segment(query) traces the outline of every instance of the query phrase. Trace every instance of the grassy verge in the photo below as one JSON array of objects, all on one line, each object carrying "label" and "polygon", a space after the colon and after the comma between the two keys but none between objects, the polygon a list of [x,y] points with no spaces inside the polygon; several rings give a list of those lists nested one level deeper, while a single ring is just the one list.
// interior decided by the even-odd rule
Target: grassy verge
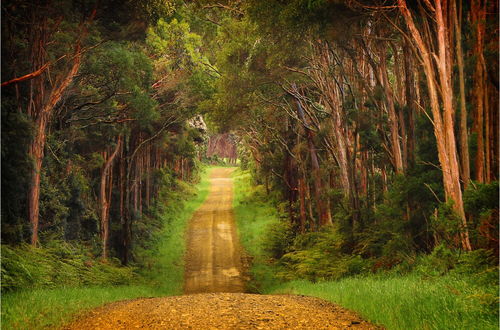
[{"label": "grassy verge", "polygon": [[184,271],[184,261],[183,257],[185,250],[185,234],[186,226],[194,211],[199,208],[208,195],[210,186],[209,177],[212,167],[202,173],[201,179],[196,187],[197,193],[193,198],[186,201],[183,208],[179,209],[176,214],[165,228],[162,235],[163,239],[159,242],[158,254],[154,257],[155,263],[152,270],[147,270],[146,276],[152,280],[156,291],[160,292],[160,295],[172,295],[181,294],[182,290]]},{"label": "grassy verge", "polygon": [[234,182],[234,193],[233,206],[237,228],[241,243],[244,249],[248,255],[251,266],[249,270],[251,279],[246,288],[251,292],[260,292],[279,283],[274,275],[277,271],[277,265],[274,264],[266,251],[266,233],[271,227],[280,225],[278,214],[275,208],[265,201],[264,196],[264,192],[261,188],[251,185],[250,173],[245,171],[237,170],[233,174]]},{"label": "grassy verge", "polygon": [[466,281],[451,276],[447,276],[431,279],[424,279],[420,276],[410,274],[402,276],[370,276],[359,278],[348,278],[337,281],[314,283],[305,280],[288,282],[268,289],[266,293],[277,293],[300,294],[318,297],[338,304],[349,309],[356,311],[365,318],[375,323],[383,325],[388,329],[498,329],[498,318],[492,313],[488,313],[482,304],[490,304],[494,297],[486,293],[480,293]]},{"label": "grassy verge", "polygon": [[183,279],[183,256],[185,249],[184,233],[187,222],[193,213],[201,204],[207,196],[209,188],[208,171],[204,171],[200,183],[196,186],[197,194],[183,204],[184,206],[175,217],[171,217],[159,241],[159,251],[155,258],[155,263],[151,269],[143,271],[145,279],[140,280],[136,285],[125,285],[119,286],[105,285],[90,287],[65,287],[25,290],[20,290],[3,294],[1,307],[2,321],[2,329],[36,329],[48,327],[56,327],[69,321],[77,313],[114,301],[146,297],[153,297],[180,294],[182,289]]},{"label": "grassy verge", "polygon": [[277,279],[277,275],[283,270],[278,263],[272,261],[270,246],[276,237],[269,239],[269,232],[281,224],[278,213],[268,200],[260,187],[252,187],[249,173],[239,171],[235,172],[235,191],[234,208],[241,242],[252,260],[250,271],[253,278],[250,284],[253,291],[268,294],[298,294],[318,297],[330,301],[357,312],[367,320],[384,326],[388,329],[498,329],[498,296],[495,288],[479,282],[480,276],[468,274],[427,275],[414,272],[404,275],[388,274],[375,274],[358,277],[345,278],[337,281],[313,282],[301,280],[287,282]]},{"label": "grassy verge", "polygon": [[10,293],[2,295],[2,329],[36,329],[57,327],[69,321],[73,315],[88,309],[110,302],[141,297],[151,297],[158,296],[153,287],[145,286],[107,286],[105,287],[67,288],[28,290]]}]

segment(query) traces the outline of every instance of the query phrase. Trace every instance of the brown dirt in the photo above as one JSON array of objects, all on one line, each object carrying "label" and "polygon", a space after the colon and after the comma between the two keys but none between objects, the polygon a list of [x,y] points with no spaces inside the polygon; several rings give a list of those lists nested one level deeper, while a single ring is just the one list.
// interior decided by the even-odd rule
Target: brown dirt
[{"label": "brown dirt", "polygon": [[139,328],[148,329],[352,329],[376,329],[376,327],[367,323],[354,314],[322,300],[309,297],[285,295],[260,295],[237,293],[208,293],[162,298],[141,299],[114,303],[91,312],[85,318],[67,329],[135,329]]},{"label": "brown dirt", "polygon": [[369,324],[354,313],[322,300],[310,297],[286,295],[265,295],[245,294],[241,253],[235,228],[232,207],[232,180],[230,176],[232,169],[225,168],[212,170],[210,192],[205,202],[193,216],[188,229],[188,250],[186,256],[186,263],[184,291],[187,295],[174,297],[139,299],[112,303],[89,312],[64,329],[71,329],[244,329],[378,329],[373,325]]},{"label": "brown dirt", "polygon": [[187,252],[185,262],[185,277],[184,290],[185,294],[198,293],[221,292],[244,292],[244,283],[242,277],[243,271],[240,246],[236,231],[232,207],[233,191],[233,184],[230,176],[234,168],[220,168],[212,170],[210,178],[211,184],[209,195],[203,204],[194,214],[190,222],[187,237]]}]

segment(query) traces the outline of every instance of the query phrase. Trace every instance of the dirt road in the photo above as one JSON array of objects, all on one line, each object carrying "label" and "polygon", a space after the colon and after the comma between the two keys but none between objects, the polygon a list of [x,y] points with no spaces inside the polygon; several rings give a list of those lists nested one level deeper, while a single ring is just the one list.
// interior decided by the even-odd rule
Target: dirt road
[{"label": "dirt road", "polygon": [[232,180],[230,176],[232,169],[225,168],[212,170],[210,192],[206,200],[191,219],[188,230],[185,278],[184,296],[130,300],[113,303],[86,313],[64,329],[183,329],[367,329],[376,329],[376,327],[364,321],[354,313],[322,300],[309,297],[289,295],[257,295],[244,293],[243,269],[241,259],[241,252],[235,228],[232,207]]},{"label": "dirt road", "polygon": [[106,306],[91,312],[85,318],[68,328],[74,330],[107,329],[279,329],[377,329],[354,314],[322,300],[310,297],[283,295],[260,295],[237,293],[209,293],[207,294],[196,294],[174,297],[143,299],[118,302]]},{"label": "dirt road", "polygon": [[210,192],[202,206],[196,211],[190,223],[187,235],[187,247],[184,290],[185,294],[198,293],[223,292],[244,292],[244,284],[242,278],[242,265],[240,248],[235,226],[232,207],[233,193],[233,183],[230,176],[234,168],[218,168],[212,170],[210,179],[211,183]]}]

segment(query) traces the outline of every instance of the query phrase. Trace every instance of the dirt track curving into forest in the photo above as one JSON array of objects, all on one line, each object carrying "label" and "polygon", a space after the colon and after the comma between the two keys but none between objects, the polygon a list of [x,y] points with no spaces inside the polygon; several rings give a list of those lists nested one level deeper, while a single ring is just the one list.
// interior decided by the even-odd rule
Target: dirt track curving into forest
[{"label": "dirt track curving into forest", "polygon": [[184,296],[130,300],[113,303],[91,311],[81,317],[65,329],[239,329],[378,329],[354,313],[317,298],[289,295],[257,295],[244,293],[243,267],[241,259],[241,252],[235,226],[232,208],[233,184],[230,175],[233,169],[224,168],[212,170],[210,192],[205,202],[194,214],[188,229]]}]

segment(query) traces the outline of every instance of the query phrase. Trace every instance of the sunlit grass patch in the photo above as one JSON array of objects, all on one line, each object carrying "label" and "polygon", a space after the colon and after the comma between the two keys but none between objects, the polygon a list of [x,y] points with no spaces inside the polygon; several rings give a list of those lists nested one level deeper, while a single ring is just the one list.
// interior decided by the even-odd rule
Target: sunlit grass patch
[{"label": "sunlit grass patch", "polygon": [[251,279],[247,286],[248,290],[254,292],[260,292],[263,287],[271,286],[276,283],[275,272],[276,274],[276,265],[273,264],[266,251],[266,232],[273,226],[277,226],[280,222],[278,214],[276,210],[270,203],[266,202],[264,192],[258,186],[257,188],[251,184],[250,173],[245,171],[238,170],[233,174],[234,182],[234,197],[233,204],[238,233],[242,245],[251,260],[250,270]]},{"label": "sunlit grass patch", "polygon": [[188,222],[197,208],[199,208],[208,195],[210,186],[209,175],[212,168],[203,172],[199,183],[196,187],[197,192],[195,196],[184,203],[184,207],[179,210],[164,229],[158,247],[158,254],[154,256],[154,265],[152,269],[143,270],[145,277],[151,279],[158,290],[166,295],[181,294],[182,292],[184,269],[184,255],[186,247],[185,242],[185,234]]},{"label": "sunlit grass patch", "polygon": [[65,288],[28,290],[10,293],[2,295],[2,329],[37,329],[49,327],[56,327],[67,322],[72,318],[74,314],[110,302],[141,297],[151,297],[158,296],[158,291],[149,286],[111,286],[107,287]]},{"label": "sunlit grass patch", "polygon": [[305,280],[288,282],[268,289],[267,293],[276,293],[299,294],[314,296],[333,302],[359,313],[365,318],[373,322],[384,325],[388,329],[498,329],[498,311],[491,307],[492,302],[495,306],[495,296],[488,292],[472,286],[469,281],[462,280],[451,275],[430,279],[424,279],[420,276],[411,274],[402,276],[371,276],[356,278],[347,278],[337,281],[313,283]]}]

